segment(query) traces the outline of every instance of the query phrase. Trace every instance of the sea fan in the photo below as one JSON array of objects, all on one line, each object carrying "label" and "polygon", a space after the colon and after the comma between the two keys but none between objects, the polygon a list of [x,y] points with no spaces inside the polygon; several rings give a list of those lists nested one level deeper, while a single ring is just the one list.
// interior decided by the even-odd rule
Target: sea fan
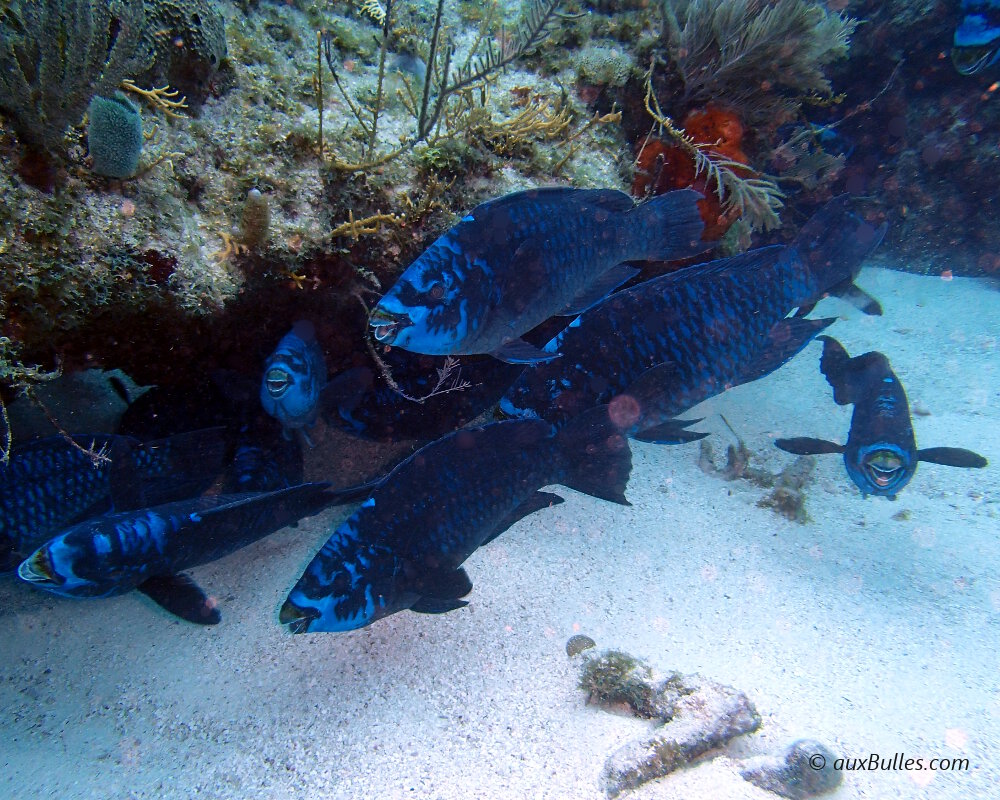
[{"label": "sea fan", "polygon": [[807,94],[828,95],[831,90],[823,68],[832,61],[846,55],[850,38],[857,22],[830,12],[823,4],[809,0],[663,0],[663,32],[671,57],[684,81],[686,102],[691,105],[721,99],[738,110],[749,125],[789,118],[798,107],[798,98]]}]

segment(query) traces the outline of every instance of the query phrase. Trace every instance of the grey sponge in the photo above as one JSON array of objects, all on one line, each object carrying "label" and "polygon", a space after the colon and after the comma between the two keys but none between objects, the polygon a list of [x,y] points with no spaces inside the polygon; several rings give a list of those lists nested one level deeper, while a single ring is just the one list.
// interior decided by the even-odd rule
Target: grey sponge
[{"label": "grey sponge", "polygon": [[94,172],[111,178],[126,178],[134,175],[137,169],[143,142],[142,124],[138,107],[121,92],[116,92],[112,98],[94,96],[89,104],[87,138],[89,151],[92,158]]}]

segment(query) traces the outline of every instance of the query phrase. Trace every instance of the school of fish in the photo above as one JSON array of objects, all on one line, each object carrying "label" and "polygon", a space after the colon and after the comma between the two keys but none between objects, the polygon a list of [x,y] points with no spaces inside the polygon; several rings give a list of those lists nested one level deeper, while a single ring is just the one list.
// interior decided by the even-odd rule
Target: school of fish
[{"label": "school of fish", "polygon": [[[59,436],[20,443],[0,472],[0,566],[36,588],[70,598],[105,598],[137,589],[169,613],[195,624],[218,624],[217,602],[186,573],[336,504],[363,501],[330,535],[290,590],[279,611],[279,621],[293,634],[354,630],[401,611],[438,614],[465,608],[473,585],[464,562],[522,518],[565,500],[544,486],[559,485],[623,506],[632,464],[629,439],[678,445],[705,437],[683,415],[706,398],[776,371],[836,321],[806,316],[824,296],[837,295],[873,316],[882,313],[878,302],[853,284],[863,263],[885,234],[854,215],[847,197],[835,198],[803,225],[795,241],[689,266],[637,283],[643,264],[686,259],[707,251],[696,191],[680,189],[638,204],[619,191],[542,188],[507,195],[476,206],[405,269],[370,312],[370,336],[384,350],[381,368],[359,366],[328,379],[323,350],[311,321],[296,320],[263,365],[259,384],[248,389],[232,376],[219,375],[200,388],[207,403],[152,390],[130,404],[118,433]],[[846,445],[806,437],[777,439],[776,446],[790,453],[841,453],[849,477],[863,494],[894,499],[912,478],[918,461],[970,468],[987,467],[984,457],[960,448],[917,449],[905,392],[883,353],[851,357],[837,341],[824,333],[821,367],[838,403],[855,406]],[[337,489],[304,479],[302,446],[319,419],[359,436],[380,440],[423,439],[424,445],[369,484]],[[992,2],[966,2],[966,20],[955,35],[955,65],[971,73],[997,59],[996,10]],[[438,391],[457,357],[464,380]],[[468,424],[490,412],[494,421]]]}]

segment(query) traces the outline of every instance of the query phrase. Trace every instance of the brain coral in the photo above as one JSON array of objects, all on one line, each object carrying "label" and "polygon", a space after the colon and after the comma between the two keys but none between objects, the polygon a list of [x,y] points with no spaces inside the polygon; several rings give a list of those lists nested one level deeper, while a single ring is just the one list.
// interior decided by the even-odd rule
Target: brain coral
[{"label": "brain coral", "polygon": [[590,44],[581,50],[577,58],[577,72],[580,80],[586,83],[617,87],[624,86],[635,66],[632,56],[621,46]]}]

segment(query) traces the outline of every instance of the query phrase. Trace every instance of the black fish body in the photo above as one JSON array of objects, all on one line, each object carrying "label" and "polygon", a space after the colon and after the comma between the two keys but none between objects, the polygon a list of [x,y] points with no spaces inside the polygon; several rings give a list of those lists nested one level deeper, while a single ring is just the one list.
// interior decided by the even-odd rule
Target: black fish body
[{"label": "black fish body", "polygon": [[656,366],[660,380],[657,408],[642,408],[641,425],[655,425],[728,388],[767,375],[795,354],[830,320],[785,319],[792,309],[812,304],[835,287],[849,285],[864,258],[883,235],[849,213],[844,200],[835,200],[804,226],[794,246],[771,246],[674,272],[618,292],[579,317],[545,346],[544,351],[563,354],[560,359],[528,368],[501,401],[501,409],[510,416],[537,416],[559,425],[579,410],[623,394],[644,372]]},{"label": "black fish body", "polygon": [[523,516],[562,499],[537,489],[556,482],[614,502],[627,504],[623,492],[632,465],[627,442],[608,419],[606,407],[591,409],[553,437],[550,426],[540,421],[508,421],[455,432],[422,448],[396,467],[363,505],[334,532],[291,591],[281,611],[281,619],[294,632],[351,630],[404,609],[436,614],[466,605],[461,599],[472,587],[460,565],[480,546],[496,537]]},{"label": "black fish body", "polygon": [[[8,465],[0,469],[0,562],[0,568],[13,569],[20,560],[14,554],[27,552],[76,520],[104,512],[113,507],[132,508],[164,502],[197,493],[217,474],[223,460],[225,444],[219,431],[213,429],[193,432],[143,444],[131,437],[103,434],[73,436],[76,448],[60,435],[28,442],[15,448]],[[108,458],[96,465],[81,448],[103,452]]]},{"label": "black fish body", "polygon": [[685,258],[708,248],[701,240],[702,224],[697,206],[700,196],[692,190],[673,191],[636,207],[629,196],[619,191],[551,188],[514,193],[480,205],[434,243],[406,269],[373,310],[370,321],[377,341],[427,355],[491,354],[514,364],[550,359],[520,338],[550,316],[579,313],[638,273],[623,261]]},{"label": "black fish body", "polygon": [[339,498],[327,493],[328,484],[307,484],[263,494],[223,495],[186,500],[130,512],[116,513],[90,519],[71,527],[42,546],[21,564],[17,574],[27,582],[57,594],[73,597],[109,597],[138,588],[172,612],[196,623],[217,623],[220,617],[200,589],[181,574],[184,570],[216,560],[328,506]]},{"label": "black fish body", "polygon": [[885,355],[875,350],[852,358],[838,341],[828,336],[820,336],[823,346],[820,368],[834,392],[834,401],[840,405],[854,405],[847,443],[843,445],[823,440],[803,437],[775,440],[779,449],[796,454],[842,453],[848,475],[864,496],[875,495],[895,500],[897,495],[912,479],[919,460],[953,466],[980,468],[987,466],[987,460],[974,452],[957,448],[917,449],[906,393]]}]

